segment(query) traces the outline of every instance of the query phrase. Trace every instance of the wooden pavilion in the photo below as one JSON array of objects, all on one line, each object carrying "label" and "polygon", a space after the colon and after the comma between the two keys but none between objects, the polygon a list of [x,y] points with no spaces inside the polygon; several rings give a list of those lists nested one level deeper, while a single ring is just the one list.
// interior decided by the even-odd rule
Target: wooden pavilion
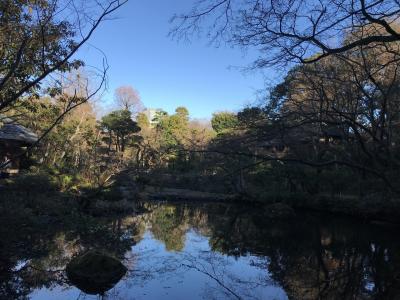
[{"label": "wooden pavilion", "polygon": [[21,160],[26,157],[26,148],[34,144],[38,140],[38,136],[34,133],[25,127],[15,122],[9,118],[4,117],[0,119],[2,125],[0,125],[0,172],[10,174],[15,174],[19,172],[20,168]]}]

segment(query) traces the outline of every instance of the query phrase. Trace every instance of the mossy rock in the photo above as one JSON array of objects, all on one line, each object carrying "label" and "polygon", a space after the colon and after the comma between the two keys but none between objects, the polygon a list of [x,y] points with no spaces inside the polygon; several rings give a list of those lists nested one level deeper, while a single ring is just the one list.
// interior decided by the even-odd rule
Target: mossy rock
[{"label": "mossy rock", "polygon": [[94,294],[92,295],[103,294],[116,285],[125,274],[127,270],[125,266],[118,260],[112,257],[97,251],[90,251],[73,259],[66,267],[67,276],[71,283],[87,294]]}]

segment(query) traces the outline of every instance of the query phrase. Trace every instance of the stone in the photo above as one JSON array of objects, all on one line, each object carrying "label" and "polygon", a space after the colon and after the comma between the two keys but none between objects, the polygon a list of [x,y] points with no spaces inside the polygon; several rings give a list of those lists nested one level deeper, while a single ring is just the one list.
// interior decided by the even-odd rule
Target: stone
[{"label": "stone", "polygon": [[67,276],[71,283],[87,294],[97,295],[98,294],[102,295],[116,285],[125,274],[127,271],[126,267],[118,260],[110,256],[97,251],[89,251],[84,254],[74,258],[66,267]]}]

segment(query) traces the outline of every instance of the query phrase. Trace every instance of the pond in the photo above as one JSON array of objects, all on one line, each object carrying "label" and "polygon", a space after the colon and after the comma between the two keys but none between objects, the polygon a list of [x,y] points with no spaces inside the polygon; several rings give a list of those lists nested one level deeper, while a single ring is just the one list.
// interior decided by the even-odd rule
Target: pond
[{"label": "pond", "polygon": [[[141,203],[142,212],[121,218],[86,222],[84,226],[48,226],[45,220],[33,230],[2,227],[0,246],[2,252],[0,264],[0,299],[147,299],[356,299],[400,299],[400,241],[397,228],[367,224],[360,221],[334,216],[297,212],[295,217],[281,220],[267,218],[262,210],[235,205],[215,204],[172,203]],[[101,251],[119,259],[127,269],[123,277],[101,295],[86,294],[71,283],[65,271],[70,260],[90,249]]]}]

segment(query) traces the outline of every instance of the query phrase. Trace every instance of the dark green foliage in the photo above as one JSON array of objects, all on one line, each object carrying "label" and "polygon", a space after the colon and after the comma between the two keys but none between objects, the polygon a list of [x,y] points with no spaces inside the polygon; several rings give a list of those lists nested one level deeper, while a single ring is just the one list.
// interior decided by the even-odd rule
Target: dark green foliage
[{"label": "dark green foliage", "polygon": [[160,110],[162,111],[157,111],[154,118],[150,121],[157,123],[158,125],[164,118],[168,116],[168,113],[166,111]]},{"label": "dark green foliage", "polygon": [[237,117],[238,121],[241,126],[252,127],[256,126],[259,122],[262,122],[266,120],[266,115],[264,111],[259,107],[248,107],[238,112]]},{"label": "dark green foliage", "polygon": [[101,126],[105,131],[109,133],[110,137],[109,143],[109,147],[111,147],[112,138],[115,138],[116,151],[124,151],[127,142],[127,138],[131,135],[140,131],[140,128],[135,121],[132,120],[131,116],[131,112],[128,110],[118,110],[110,113],[102,118],[101,122]]},{"label": "dark green foliage", "polygon": [[229,112],[221,112],[217,113],[214,113],[211,120],[212,128],[219,134],[225,133],[229,131],[229,130],[233,130],[238,124],[238,119],[236,115],[236,114]]},{"label": "dark green foliage", "polygon": [[22,174],[10,180],[12,189],[19,191],[24,191],[27,193],[31,194],[49,192],[53,192],[61,188],[58,181],[48,173],[42,171],[38,173],[28,173]]},{"label": "dark green foliage", "polygon": [[[75,37],[76,33],[74,25],[65,20],[58,20],[52,16],[59,7],[45,0],[35,1],[16,1],[6,0],[1,2],[0,7],[1,14],[0,19],[1,36],[0,39],[0,58],[2,62],[2,71],[1,77],[5,79],[0,89],[0,111],[16,101],[22,94],[29,93],[38,93],[41,85],[41,80],[35,83],[35,80],[39,78],[49,70],[54,67],[60,71],[68,71],[82,66],[84,62],[77,60],[67,60],[64,64],[58,65],[78,46]],[[53,95],[60,93],[59,86],[52,86],[48,92]],[[45,26],[39,26],[37,18],[39,14],[44,17]]]}]

